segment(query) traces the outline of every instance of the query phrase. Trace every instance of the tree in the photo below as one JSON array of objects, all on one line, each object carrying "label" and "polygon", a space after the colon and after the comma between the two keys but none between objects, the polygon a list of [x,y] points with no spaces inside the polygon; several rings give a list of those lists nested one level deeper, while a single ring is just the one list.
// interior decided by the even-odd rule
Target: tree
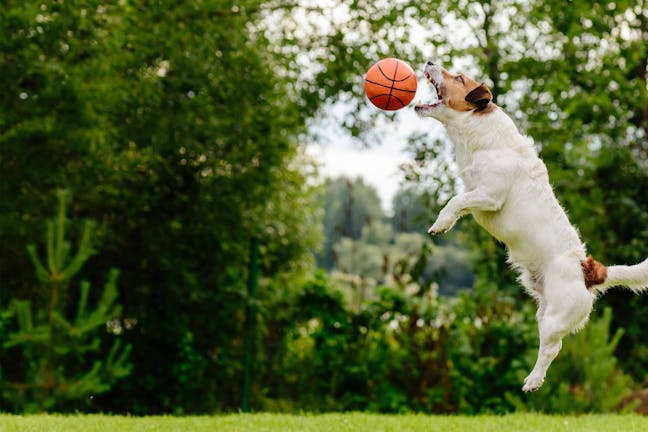
[{"label": "tree", "polygon": [[[547,166],[558,197],[594,255],[610,263],[636,263],[647,256],[648,199],[646,195],[648,117],[647,63],[648,31],[645,1],[597,2],[574,1],[569,3],[549,1],[484,0],[472,2],[393,2],[389,7],[348,1],[337,5],[346,15],[313,33],[312,43],[330,54],[309,84],[314,97],[328,97],[331,102],[350,99],[355,102],[347,121],[351,135],[370,135],[376,120],[362,109],[361,72],[375,59],[385,56],[397,56],[415,63],[433,58],[453,69],[461,69],[488,84],[495,94],[496,102],[510,114],[523,132],[533,136]],[[453,193],[452,164],[448,163],[449,145],[443,136],[427,137],[413,136],[410,147],[414,160],[405,173],[410,181],[432,187],[430,206],[431,213]],[[636,311],[645,309],[648,298],[619,293],[603,298],[605,303],[614,305],[613,329],[627,328],[617,347],[622,365],[640,380],[646,375],[644,317]],[[470,222],[466,222],[473,237],[466,246],[479,252],[475,266],[478,287],[509,291],[522,300],[522,295],[506,262],[506,250]],[[313,57],[322,51],[312,49]],[[380,122],[389,118],[381,115]]]},{"label": "tree", "polygon": [[306,115],[296,85],[283,70],[285,58],[255,25],[263,16],[260,1],[149,4],[145,7],[129,2],[108,4],[94,0],[48,3],[33,1],[14,3],[0,10],[0,28],[7,37],[0,42],[0,81],[8,96],[0,101],[0,181],[1,302],[31,297],[29,258],[23,247],[44,219],[56,188],[68,188],[76,198],[70,209],[71,217],[89,217],[99,222],[98,238],[105,247],[81,272],[93,284],[102,280],[105,267],[121,268],[123,317],[136,325],[124,330],[123,338],[132,345],[133,376],[93,401],[101,409],[138,413],[204,411],[238,407],[240,374],[242,312],[245,304],[245,276],[250,237],[261,239],[261,272],[267,279],[262,286],[270,291],[285,289],[287,276],[307,269],[318,241],[317,216],[314,207],[314,189],[307,180],[310,162],[299,152],[298,137],[305,132]]},{"label": "tree", "polygon": [[[1,389],[2,404],[20,412],[35,412],[53,410],[70,410],[72,406],[83,407],[87,402],[87,397],[107,392],[116,381],[128,375],[131,369],[128,360],[130,345],[122,349],[120,338],[115,338],[110,350],[102,349],[98,330],[105,328],[110,321],[119,317],[121,309],[116,303],[118,271],[111,270],[101,296],[92,295],[89,282],[81,280],[78,293],[72,293],[70,283],[94,252],[92,245],[93,225],[89,220],[84,224],[77,251],[73,251],[66,232],[68,222],[66,218],[67,196],[66,191],[57,191],[59,205],[56,218],[47,225],[45,261],[39,258],[37,246],[31,243],[28,247],[37,278],[46,289],[42,296],[48,301],[45,306],[29,300],[14,300],[11,309],[18,323],[13,332],[9,332],[2,346],[15,358],[5,364]],[[90,298],[98,298],[94,309],[87,308]],[[76,313],[72,313],[71,303],[76,305]],[[98,351],[102,356],[94,356]]]},{"label": "tree", "polygon": [[429,214],[429,204],[424,198],[424,194],[420,193],[414,187],[402,188],[397,191],[392,201],[392,206],[394,213],[391,219],[394,230],[401,232],[414,232],[423,233],[429,228],[431,216]]},{"label": "tree", "polygon": [[321,205],[324,210],[323,220],[324,240],[323,249],[318,258],[318,263],[321,267],[331,269],[337,262],[334,246],[341,238],[346,237],[350,239],[359,239],[362,235],[364,227],[382,222],[385,217],[376,190],[371,186],[365,184],[362,178],[357,178],[353,180],[343,177],[326,180],[321,200]]}]

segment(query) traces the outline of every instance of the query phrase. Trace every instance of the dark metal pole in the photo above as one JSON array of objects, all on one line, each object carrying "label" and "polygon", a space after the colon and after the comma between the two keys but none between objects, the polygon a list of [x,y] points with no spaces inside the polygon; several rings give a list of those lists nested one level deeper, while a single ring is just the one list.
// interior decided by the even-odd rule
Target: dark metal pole
[{"label": "dark metal pole", "polygon": [[252,373],[254,358],[254,345],[256,329],[256,294],[258,283],[258,268],[259,242],[257,238],[252,238],[250,244],[250,253],[248,277],[247,288],[248,293],[245,314],[244,364],[244,370],[242,400],[242,412],[250,412],[250,390],[252,379]]}]

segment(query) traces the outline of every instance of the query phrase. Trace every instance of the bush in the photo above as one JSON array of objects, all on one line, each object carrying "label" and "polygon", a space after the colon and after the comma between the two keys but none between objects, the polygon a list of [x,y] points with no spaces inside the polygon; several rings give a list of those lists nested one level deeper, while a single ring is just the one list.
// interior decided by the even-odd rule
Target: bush
[{"label": "bush", "polygon": [[475,292],[465,293],[455,298],[440,297],[427,290],[414,295],[406,294],[402,288],[384,287],[378,290],[376,299],[357,308],[345,302],[343,293],[321,274],[304,286],[290,328],[274,361],[279,364],[274,371],[281,377],[266,389],[263,408],[279,408],[283,410],[330,411],[363,410],[394,413],[405,412],[458,413],[466,414],[510,412],[516,410],[576,413],[613,411],[631,386],[631,380],[618,369],[613,353],[621,334],[609,335],[611,312],[607,309],[601,318],[593,320],[584,331],[566,340],[562,352],[549,371],[549,377],[540,391],[530,395],[521,394],[523,379],[532,367],[537,351],[537,329],[532,301],[517,306],[514,299],[505,296],[493,286],[482,286]]}]

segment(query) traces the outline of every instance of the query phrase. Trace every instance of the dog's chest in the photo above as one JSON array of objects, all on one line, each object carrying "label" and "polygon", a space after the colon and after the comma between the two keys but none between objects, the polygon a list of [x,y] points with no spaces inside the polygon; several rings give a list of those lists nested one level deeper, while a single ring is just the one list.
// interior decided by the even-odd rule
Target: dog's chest
[{"label": "dog's chest", "polygon": [[[499,187],[493,183],[502,181],[502,175],[514,169],[514,163],[502,163],[507,158],[503,155],[499,155],[497,151],[481,151],[477,152],[458,152],[456,158],[459,171],[459,175],[464,185],[466,190],[483,189],[486,185],[487,189]],[[504,176],[509,177],[510,173]]]},{"label": "dog's chest", "polygon": [[460,170],[459,175],[463,183],[466,190],[473,190],[479,186],[480,182],[480,174],[472,164],[463,167],[459,165]]}]

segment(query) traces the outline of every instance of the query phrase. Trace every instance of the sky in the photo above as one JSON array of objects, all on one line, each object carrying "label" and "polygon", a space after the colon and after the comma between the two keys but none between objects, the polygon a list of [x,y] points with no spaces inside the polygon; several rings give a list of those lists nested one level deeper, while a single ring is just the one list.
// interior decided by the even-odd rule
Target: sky
[{"label": "sky", "polygon": [[392,199],[397,190],[402,177],[398,167],[409,159],[405,151],[406,140],[394,132],[394,136],[368,148],[363,148],[360,144],[354,143],[351,137],[338,137],[312,144],[308,148],[308,152],[320,165],[320,176],[325,177],[331,177],[346,176],[351,178],[362,177],[366,183],[375,187],[381,200],[381,205],[386,211],[390,211]]},{"label": "sky", "polygon": [[[319,132],[321,139],[317,142],[310,144],[306,152],[320,164],[320,174],[324,177],[346,176],[353,178],[360,176],[369,184],[375,187],[381,200],[382,208],[390,215],[392,199],[404,178],[399,169],[400,165],[410,160],[412,156],[406,152],[407,136],[414,132],[429,132],[431,138],[440,132],[441,126],[436,120],[419,118],[413,108],[417,101],[429,102],[436,99],[433,91],[425,81],[421,79],[423,68],[412,65],[419,78],[416,97],[410,105],[396,112],[396,120],[392,122],[385,122],[380,128],[381,141],[367,148],[356,142],[344,129],[329,126],[335,123],[336,116],[343,115],[344,107],[331,106],[325,113],[330,117],[321,122],[327,125]],[[371,110],[379,110],[369,103],[366,99],[366,109]],[[380,125],[380,115],[376,121]]]}]

